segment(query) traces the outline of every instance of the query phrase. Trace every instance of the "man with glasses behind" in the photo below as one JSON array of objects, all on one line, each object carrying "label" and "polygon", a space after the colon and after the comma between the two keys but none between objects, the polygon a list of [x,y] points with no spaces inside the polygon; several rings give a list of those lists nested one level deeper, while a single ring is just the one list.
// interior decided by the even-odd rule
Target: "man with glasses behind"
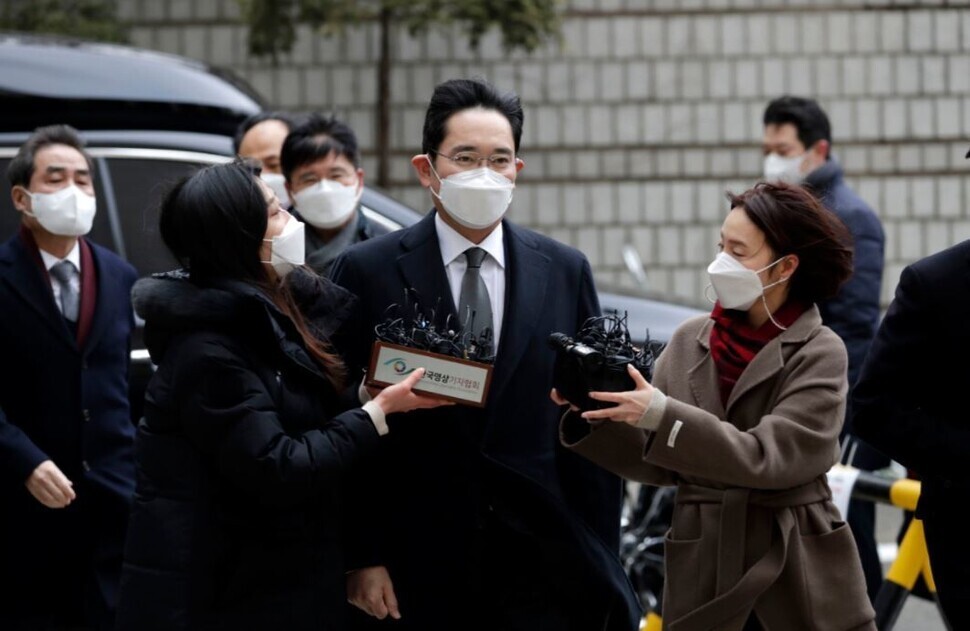
[{"label": "man with glasses behind", "polygon": [[387,233],[388,229],[368,220],[361,210],[360,201],[364,185],[364,175],[356,135],[348,125],[332,116],[326,117],[312,113],[305,122],[293,128],[284,141],[280,155],[280,161],[288,198],[293,201],[294,215],[308,225],[305,232],[306,264],[321,274],[326,274],[335,258],[353,244]]},{"label": "man with glasses behind", "polygon": [[639,608],[617,558],[621,491],[619,479],[561,449],[558,439],[559,409],[548,399],[555,353],[546,344],[550,332],[573,332],[600,310],[589,264],[582,253],[505,220],[522,160],[517,157],[524,115],[518,97],[476,80],[450,80],[436,87],[426,114],[422,153],[411,159],[421,185],[429,190],[434,208],[421,222],[404,230],[354,246],[333,264],[332,278],[358,296],[353,329],[338,343],[355,375],[367,364],[376,324],[384,320],[387,306],[401,302],[406,290],[414,290],[425,308],[434,308],[438,324],[462,322],[475,336],[490,328],[497,353],[485,409],[457,406],[388,417],[390,432],[379,455],[362,464],[351,501],[349,600],[372,617],[370,626],[426,631],[461,629],[504,630],[636,630]]}]

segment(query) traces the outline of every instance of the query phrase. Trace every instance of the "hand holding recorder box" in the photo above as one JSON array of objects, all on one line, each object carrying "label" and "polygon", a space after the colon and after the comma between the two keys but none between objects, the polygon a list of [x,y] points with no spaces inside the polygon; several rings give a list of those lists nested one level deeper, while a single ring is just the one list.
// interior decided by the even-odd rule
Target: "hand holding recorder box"
[{"label": "hand holding recorder box", "polygon": [[385,342],[378,340],[373,344],[370,364],[365,381],[366,385],[380,387],[396,384],[404,380],[410,373],[419,368],[425,368],[425,375],[412,390],[426,395],[475,407],[484,407],[493,370],[491,365]]}]

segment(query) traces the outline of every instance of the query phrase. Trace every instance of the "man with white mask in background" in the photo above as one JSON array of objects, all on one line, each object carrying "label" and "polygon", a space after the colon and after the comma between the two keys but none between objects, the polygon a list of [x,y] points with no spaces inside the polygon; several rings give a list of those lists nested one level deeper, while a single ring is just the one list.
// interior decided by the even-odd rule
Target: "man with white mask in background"
[{"label": "man with white mask in background", "polygon": [[368,220],[359,207],[364,185],[364,171],[361,167],[360,157],[356,135],[350,127],[336,118],[313,114],[304,122],[292,129],[284,141],[280,156],[280,162],[286,188],[297,218],[306,223],[306,264],[322,275],[326,275],[333,261],[349,246],[386,233],[388,229]]},{"label": "man with white mask in background", "polygon": [[0,575],[5,586],[0,595],[0,629],[112,629],[128,514],[134,488],[133,435],[128,396],[129,347],[133,324],[130,291],[137,275],[133,267],[113,253],[85,238],[97,214],[92,164],[76,131],[65,125],[37,128],[7,167],[13,202],[22,219],[19,232],[0,247],[0,456]]},{"label": "man with white mask in background", "polygon": [[[815,100],[791,96],[783,96],[770,102],[763,115],[764,180],[802,184],[843,221],[852,236],[854,253],[852,275],[835,297],[819,304],[823,322],[840,336],[847,347],[849,387],[854,386],[880,320],[880,293],[883,270],[885,236],[878,215],[845,183],[842,166],[831,153],[831,130],[828,117]],[[871,502],[852,500],[846,518],[856,539],[865,572],[869,596],[873,601],[883,580],[874,533],[875,510]],[[848,408],[842,434],[842,463],[870,471],[889,466],[889,459],[855,436],[849,421],[852,411]]]},{"label": "man with white mask in background", "polygon": [[349,501],[348,598],[361,611],[355,627],[431,631],[459,629],[518,631],[542,629],[632,631],[638,627],[639,606],[618,560],[621,485],[618,478],[564,450],[556,437],[560,411],[549,399],[555,353],[546,342],[551,332],[575,334],[589,317],[601,315],[589,262],[582,253],[511,222],[506,217],[524,161],[518,156],[524,116],[519,98],[479,80],[456,79],[437,85],[426,113],[421,153],[410,159],[422,187],[428,189],[433,210],[418,224],[348,249],[333,265],[332,279],[358,296],[350,327],[334,340],[355,379],[368,364],[376,325],[388,318],[388,307],[402,303],[408,291],[439,328],[462,326],[476,336],[492,334],[496,356],[485,409],[457,406],[388,417],[391,438],[355,472]]},{"label": "man with white mask in background", "polygon": [[267,111],[253,114],[242,122],[237,129],[233,141],[233,149],[235,154],[261,168],[260,177],[274,192],[284,207],[289,207],[290,203],[281,166],[281,151],[286,137],[301,120],[300,116],[280,111]]}]

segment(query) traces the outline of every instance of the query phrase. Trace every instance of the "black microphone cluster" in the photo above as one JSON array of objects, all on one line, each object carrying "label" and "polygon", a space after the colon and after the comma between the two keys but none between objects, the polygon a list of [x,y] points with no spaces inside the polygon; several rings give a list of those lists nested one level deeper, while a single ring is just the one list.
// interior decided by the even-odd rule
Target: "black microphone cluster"
[{"label": "black microphone cluster", "polygon": [[[404,306],[394,304],[387,307],[385,320],[375,326],[375,335],[380,341],[437,354],[482,363],[494,363],[493,336],[491,329],[486,329],[478,336],[471,335],[469,327],[453,322],[450,313],[442,325],[438,326],[437,309],[425,312],[416,300],[411,300],[407,291]],[[437,305],[440,309],[440,297]]]},{"label": "black microphone cluster", "polygon": [[614,406],[614,403],[595,401],[588,396],[589,391],[620,392],[635,389],[635,383],[626,370],[628,365],[633,365],[648,381],[652,380],[654,363],[664,344],[650,340],[648,331],[643,347],[637,347],[632,343],[627,324],[627,315],[611,315],[589,318],[573,339],[562,333],[552,333],[548,340],[551,347],[557,351],[554,367],[553,384],[561,396],[582,410],[600,409]]}]

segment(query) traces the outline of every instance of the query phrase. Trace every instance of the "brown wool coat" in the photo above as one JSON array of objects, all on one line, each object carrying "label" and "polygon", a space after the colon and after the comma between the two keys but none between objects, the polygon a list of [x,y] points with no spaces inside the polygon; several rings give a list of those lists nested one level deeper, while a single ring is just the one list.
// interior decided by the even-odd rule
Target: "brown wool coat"
[{"label": "brown wool coat", "polygon": [[624,423],[606,422],[576,441],[572,430],[579,419],[567,415],[563,420],[563,444],[625,478],[652,485],[678,485],[677,500],[665,544],[666,577],[664,603],[664,628],[670,631],[740,630],[753,610],[764,627],[770,631],[875,629],[856,547],[850,532],[832,502],[825,475],[839,457],[839,438],[847,389],[845,346],[836,334],[822,324],[818,310],[814,306],[758,353],[738,380],[725,409],[720,400],[716,368],[708,346],[712,322],[707,315],[691,319],[678,329],[657,363],[653,384],[668,396],[664,417],[655,432],[645,432]]}]

